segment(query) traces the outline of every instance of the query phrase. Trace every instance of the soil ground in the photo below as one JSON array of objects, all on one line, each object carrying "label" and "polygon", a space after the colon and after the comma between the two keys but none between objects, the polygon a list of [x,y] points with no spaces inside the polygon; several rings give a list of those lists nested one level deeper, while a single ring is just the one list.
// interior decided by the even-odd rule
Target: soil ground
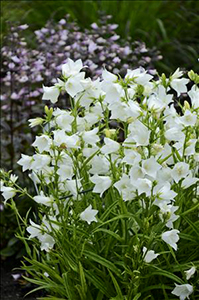
[{"label": "soil ground", "polygon": [[[25,282],[25,284],[20,284],[20,281],[14,280],[12,276],[13,273],[20,273],[20,271],[13,271],[14,268],[18,268],[20,266],[20,262],[12,259],[7,258],[5,261],[1,261],[1,269],[0,267],[1,273],[0,294],[0,299],[3,300],[35,300],[39,297],[44,296],[44,295],[36,293],[31,294],[27,296],[24,298],[25,295],[35,287]],[[21,280],[23,280],[22,277]]]}]

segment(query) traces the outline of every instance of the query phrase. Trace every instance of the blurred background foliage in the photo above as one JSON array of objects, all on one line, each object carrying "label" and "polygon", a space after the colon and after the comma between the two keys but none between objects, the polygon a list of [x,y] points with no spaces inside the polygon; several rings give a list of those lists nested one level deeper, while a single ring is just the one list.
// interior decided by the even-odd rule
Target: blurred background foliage
[{"label": "blurred background foliage", "polygon": [[68,12],[74,20],[76,20],[80,27],[89,27],[91,23],[98,21],[98,12],[102,11],[106,14],[111,14],[113,17],[112,21],[119,24],[117,32],[123,39],[129,36],[134,40],[141,40],[145,42],[148,47],[156,46],[161,52],[164,58],[162,62],[157,62],[157,69],[161,72],[168,74],[178,67],[187,69],[194,68],[195,71],[199,71],[199,65],[197,60],[199,56],[199,1],[192,0],[170,1],[124,1],[120,0],[114,1],[38,1],[2,1],[2,8],[1,12],[2,16],[2,30],[1,35],[4,35],[8,29],[6,21],[25,23],[30,25],[28,34],[29,42],[34,43],[30,33],[45,25],[46,21],[52,18],[58,21]]}]

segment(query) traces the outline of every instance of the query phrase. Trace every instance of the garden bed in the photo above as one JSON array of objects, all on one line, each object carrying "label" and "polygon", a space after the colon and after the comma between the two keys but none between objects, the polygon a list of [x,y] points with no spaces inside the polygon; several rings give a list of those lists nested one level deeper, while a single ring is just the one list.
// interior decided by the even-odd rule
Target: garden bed
[{"label": "garden bed", "polygon": [[8,260],[4,261],[1,261],[1,283],[0,287],[1,291],[0,296],[1,300],[14,300],[12,299],[19,300],[25,299],[30,300],[35,300],[38,298],[37,297],[41,296],[41,291],[40,293],[36,293],[25,296],[33,287],[33,286],[28,283],[20,277],[20,279],[16,280],[15,281],[12,275],[17,273],[17,270],[13,270],[16,268],[20,266],[20,262],[13,259],[9,259],[9,262]]}]

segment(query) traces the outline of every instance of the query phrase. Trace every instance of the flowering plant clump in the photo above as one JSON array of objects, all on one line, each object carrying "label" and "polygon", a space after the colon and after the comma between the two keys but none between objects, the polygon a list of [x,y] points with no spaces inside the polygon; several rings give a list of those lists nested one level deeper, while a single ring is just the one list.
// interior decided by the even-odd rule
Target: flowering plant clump
[{"label": "flowering plant clump", "polygon": [[[51,19],[42,29],[36,30],[32,40],[34,41],[30,47],[25,33],[29,25],[11,26],[9,33],[5,36],[4,45],[1,50],[2,60],[1,70],[2,102],[2,150],[5,154],[2,164],[6,169],[15,168],[21,152],[28,153],[30,144],[35,133],[35,128],[31,129],[26,126],[26,120],[38,116],[43,108],[40,100],[42,93],[41,83],[48,85],[56,82],[62,64],[66,63],[68,57],[76,60],[81,58],[85,65],[90,67],[85,69],[91,78],[95,78],[101,74],[104,66],[110,71],[118,73],[120,70],[123,77],[126,72],[127,68],[134,68],[140,65],[144,67],[151,73],[155,73],[154,63],[162,58],[156,49],[148,49],[144,43],[130,40],[122,41],[115,31],[118,25],[109,23],[111,16],[106,16],[102,17],[99,25],[93,23],[90,29],[80,29],[76,22],[71,22],[68,15],[57,23]],[[60,102],[60,107],[65,108],[68,103],[68,99],[64,98]]]},{"label": "flowering plant clump", "polygon": [[[64,110],[57,107],[45,107],[45,114],[43,118],[31,120],[31,126],[40,125],[42,130],[33,143],[35,154],[31,156],[23,154],[18,162],[22,167],[24,172],[28,171],[35,188],[33,195],[17,184],[17,177],[1,171],[3,198],[16,211],[21,232],[19,238],[24,241],[28,255],[22,267],[34,277],[28,281],[38,284],[38,289],[45,289],[47,293],[57,299],[123,299],[130,300],[151,298],[155,300],[169,299],[176,296],[181,300],[188,299],[196,299],[199,292],[198,285],[199,251],[199,224],[198,220],[199,208],[198,198],[199,164],[199,89],[197,85],[198,75],[191,71],[189,75],[190,79],[184,78],[182,72],[178,69],[167,79],[164,74],[156,80],[142,68],[128,70],[124,80],[105,69],[102,74],[102,80],[86,78],[81,60],[74,61],[70,59],[62,67],[62,76],[52,87],[44,87],[43,100],[50,100],[53,104],[58,101],[61,92],[65,92],[70,96],[71,108]],[[34,218],[21,218],[12,199],[18,193],[38,203],[38,210]],[[187,92],[187,84],[192,81],[192,87],[183,106],[179,105],[176,110],[170,88],[174,89],[178,96]]]}]

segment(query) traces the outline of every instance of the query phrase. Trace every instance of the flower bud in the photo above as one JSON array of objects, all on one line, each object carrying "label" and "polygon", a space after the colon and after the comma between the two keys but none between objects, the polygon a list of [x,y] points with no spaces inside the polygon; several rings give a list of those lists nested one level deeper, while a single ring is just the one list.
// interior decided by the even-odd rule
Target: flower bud
[{"label": "flower bud", "polygon": [[156,143],[152,145],[152,153],[155,155],[161,152],[164,148],[161,144],[156,144]]},{"label": "flower bud", "polygon": [[194,81],[195,79],[195,75],[196,75],[193,70],[192,70],[188,72],[188,75],[190,79]]},{"label": "flower bud", "polygon": [[104,129],[104,133],[107,138],[111,138],[116,132],[116,129]]},{"label": "flower bud", "polygon": [[162,83],[162,84],[165,88],[167,85],[166,75],[163,73],[161,77]]},{"label": "flower bud", "polygon": [[127,120],[127,124],[129,124],[133,122],[135,120],[134,117],[129,117]]},{"label": "flower bud", "polygon": [[77,159],[78,161],[82,159],[83,157],[82,153],[79,153],[77,157]]},{"label": "flower bud", "polygon": [[45,112],[49,120],[51,119],[53,113],[53,109],[52,106],[49,110],[48,106],[45,106]]},{"label": "flower bud", "polygon": [[190,109],[190,103],[189,105],[188,101],[185,100],[184,103],[184,107],[185,111],[186,109]]},{"label": "flower bud", "polygon": [[60,149],[66,149],[67,147],[65,143],[63,143],[60,145]]},{"label": "flower bud", "polygon": [[133,245],[133,248],[135,252],[138,252],[139,248],[138,245]]},{"label": "flower bud", "polygon": [[149,222],[146,218],[144,221],[144,227],[147,231],[149,228]]},{"label": "flower bud", "polygon": [[30,119],[28,120],[30,124],[28,125],[32,128],[38,125],[40,125],[45,121],[43,119],[38,117],[39,118]]}]

